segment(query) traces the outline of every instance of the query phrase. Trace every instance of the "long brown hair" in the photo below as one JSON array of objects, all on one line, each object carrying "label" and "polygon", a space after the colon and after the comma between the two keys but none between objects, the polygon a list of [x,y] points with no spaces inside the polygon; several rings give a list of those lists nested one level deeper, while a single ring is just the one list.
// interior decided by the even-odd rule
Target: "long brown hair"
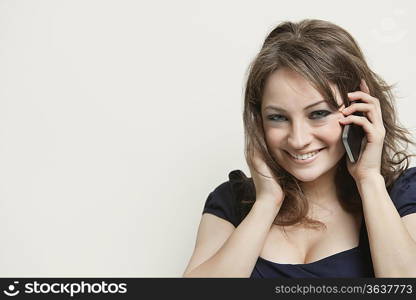
[{"label": "long brown hair", "polygon": [[[327,21],[312,19],[306,19],[296,23],[287,21],[280,24],[270,32],[266,38],[260,51],[249,66],[244,95],[244,105],[243,118],[245,137],[245,153],[246,161],[251,165],[254,146],[258,149],[263,156],[275,179],[280,183],[285,194],[285,199],[273,224],[286,226],[302,223],[310,227],[326,226],[321,222],[307,217],[308,208],[308,202],[300,186],[299,180],[282,168],[271,155],[265,140],[261,111],[262,98],[266,80],[270,74],[280,68],[286,67],[300,74],[327,99],[330,106],[334,108],[338,107],[333,91],[330,84],[335,84],[339,91],[345,106],[349,103],[347,93],[359,89],[360,82],[363,78],[368,85],[371,95],[379,100],[381,108],[383,121],[386,131],[382,153],[381,164],[381,173],[385,180],[387,189],[397,177],[409,167],[409,159],[411,155],[406,151],[409,143],[415,145],[408,130],[401,126],[397,118],[395,106],[395,101],[392,91],[394,85],[389,85],[378,75],[369,68],[362,52],[354,38],[344,29]],[[335,179],[337,195],[343,208],[347,211],[352,213],[359,212],[362,208],[361,200],[354,180],[347,170],[345,155],[337,164]],[[245,191],[252,191],[239,202],[241,210],[246,215],[255,200],[255,192],[252,188]]]}]

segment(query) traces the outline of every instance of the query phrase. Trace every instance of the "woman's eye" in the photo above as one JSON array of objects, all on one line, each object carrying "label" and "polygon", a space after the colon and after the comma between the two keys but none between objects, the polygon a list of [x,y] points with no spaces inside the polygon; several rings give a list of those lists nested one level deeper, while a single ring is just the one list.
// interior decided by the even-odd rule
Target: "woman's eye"
[{"label": "woman's eye", "polygon": [[330,112],[326,110],[318,110],[320,111],[315,111],[311,113],[312,120],[313,119],[319,119],[325,117],[331,113],[332,112]]},{"label": "woman's eye", "polygon": [[[315,111],[310,114],[310,118],[313,119],[320,119],[325,117],[330,114],[331,114],[331,112],[326,110],[318,110],[320,111]],[[272,114],[274,115],[269,115],[267,118],[272,121],[276,121],[279,122],[287,120],[287,119],[285,116],[277,114]]]},{"label": "woman's eye", "polygon": [[283,118],[286,118],[284,116],[276,114],[272,115],[269,115],[268,118],[269,120],[276,121],[282,121]]}]

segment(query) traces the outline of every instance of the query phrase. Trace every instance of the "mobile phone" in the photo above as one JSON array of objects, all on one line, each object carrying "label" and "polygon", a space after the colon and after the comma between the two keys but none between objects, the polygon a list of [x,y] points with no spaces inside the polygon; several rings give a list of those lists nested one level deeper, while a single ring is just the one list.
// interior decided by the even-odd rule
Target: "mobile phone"
[{"label": "mobile phone", "polygon": [[[361,150],[362,142],[365,136],[365,132],[361,126],[354,124],[346,124],[343,129],[342,136],[342,141],[348,157],[351,163],[358,161]],[[354,112],[353,115],[364,116],[363,112]],[[358,103],[362,103],[364,101],[356,100],[358,101],[353,101]]]}]

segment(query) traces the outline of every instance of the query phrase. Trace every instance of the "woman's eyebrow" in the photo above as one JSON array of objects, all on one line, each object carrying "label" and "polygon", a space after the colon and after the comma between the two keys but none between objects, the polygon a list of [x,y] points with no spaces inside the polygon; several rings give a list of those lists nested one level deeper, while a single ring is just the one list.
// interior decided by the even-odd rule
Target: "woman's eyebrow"
[{"label": "woman's eyebrow", "polygon": [[[277,106],[269,105],[267,106],[266,106],[264,110],[269,109],[278,111],[282,111],[286,112],[286,110]],[[305,107],[304,110],[308,110],[307,109],[312,107],[323,102],[326,102],[326,100],[321,100],[317,102],[316,102]]]}]

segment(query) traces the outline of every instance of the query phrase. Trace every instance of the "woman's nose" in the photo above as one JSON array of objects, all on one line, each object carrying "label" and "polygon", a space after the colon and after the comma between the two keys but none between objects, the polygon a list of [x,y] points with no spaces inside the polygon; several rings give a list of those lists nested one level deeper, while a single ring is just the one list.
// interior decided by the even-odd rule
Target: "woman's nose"
[{"label": "woman's nose", "polygon": [[301,122],[298,122],[293,124],[288,138],[288,144],[295,150],[303,149],[307,147],[310,143],[312,139],[312,135],[308,126],[308,125]]}]

